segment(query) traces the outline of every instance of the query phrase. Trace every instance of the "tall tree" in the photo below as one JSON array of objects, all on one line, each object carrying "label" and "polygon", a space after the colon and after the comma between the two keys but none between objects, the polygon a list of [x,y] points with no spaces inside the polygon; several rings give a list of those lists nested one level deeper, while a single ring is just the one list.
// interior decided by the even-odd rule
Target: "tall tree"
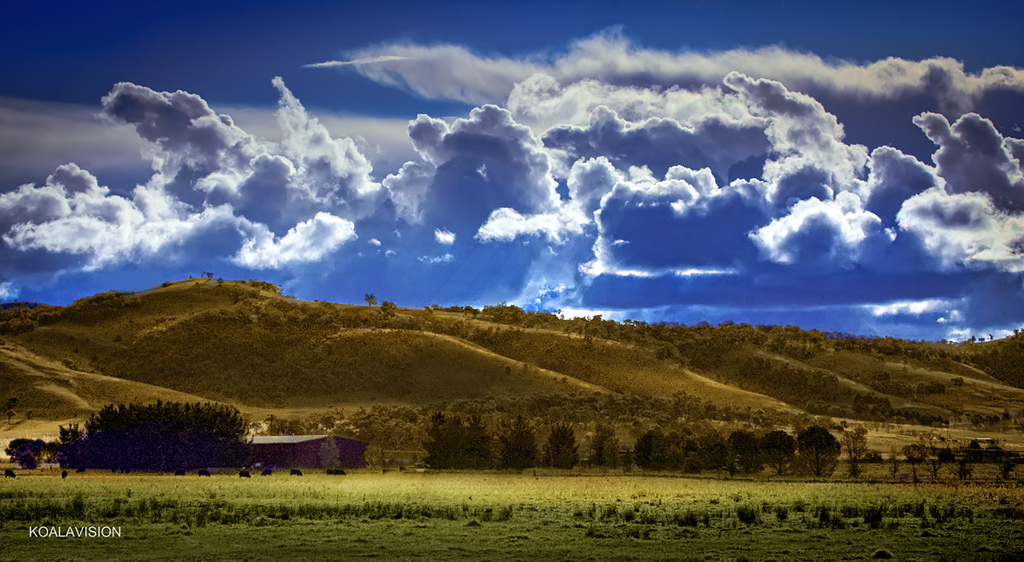
[{"label": "tall tree", "polygon": [[849,474],[852,477],[857,477],[861,474],[860,464],[867,451],[867,430],[862,427],[858,427],[850,431],[845,431],[842,435],[842,444],[846,451],[848,456],[850,465]]},{"label": "tall tree", "polygon": [[825,428],[817,425],[808,428],[798,434],[797,441],[800,456],[814,475],[819,477],[825,474],[831,474],[834,469],[841,451],[841,447],[837,439]]},{"label": "tall tree", "polygon": [[762,440],[762,450],[769,465],[776,470],[778,475],[782,475],[788,468],[794,460],[797,447],[796,440],[786,432],[781,430],[773,430],[766,435]]},{"label": "tall tree", "polygon": [[520,414],[513,420],[503,422],[498,436],[499,446],[499,467],[520,470],[531,467],[536,466],[538,453],[535,434],[532,425]]},{"label": "tall tree", "polygon": [[640,436],[635,445],[633,455],[634,461],[640,468],[654,470],[678,468],[682,460],[680,451],[673,435],[666,435],[660,427],[654,427]]},{"label": "tall tree", "polygon": [[728,439],[728,443],[731,454],[734,461],[743,472],[754,473],[759,472],[763,469],[764,463],[764,457],[761,450],[760,441],[753,432],[745,430],[736,430],[731,433]]},{"label": "tall tree", "polygon": [[364,300],[367,302],[368,306],[373,306],[377,304],[377,300],[375,295],[373,294],[375,293],[366,293],[364,296]]},{"label": "tall tree", "polygon": [[570,469],[578,463],[578,447],[573,429],[570,423],[555,424],[551,429],[544,451],[545,463],[556,468]]},{"label": "tall tree", "polygon": [[441,412],[437,412],[431,418],[431,424],[427,431],[427,439],[423,444],[427,454],[425,460],[426,465],[433,468],[462,468],[464,463],[464,453],[468,435],[466,428],[461,419],[456,416],[448,416]]},{"label": "tall tree", "polygon": [[712,430],[700,435],[697,441],[697,453],[700,459],[701,466],[705,470],[720,470],[730,467],[729,449],[727,441],[716,431]]},{"label": "tall tree", "polygon": [[602,425],[598,425],[591,441],[590,458],[590,462],[595,465],[600,466],[614,467],[617,463],[618,441],[615,436],[614,429],[608,426]]},{"label": "tall tree", "polygon": [[487,468],[491,466],[492,450],[492,437],[480,416],[474,414],[468,418],[466,426],[466,443],[464,452],[465,466],[469,468]]}]

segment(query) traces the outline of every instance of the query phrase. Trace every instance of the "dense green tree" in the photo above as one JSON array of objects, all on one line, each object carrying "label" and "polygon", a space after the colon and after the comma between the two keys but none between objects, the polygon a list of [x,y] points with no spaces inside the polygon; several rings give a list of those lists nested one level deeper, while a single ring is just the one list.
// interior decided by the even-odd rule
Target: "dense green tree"
[{"label": "dense green tree", "polygon": [[633,459],[637,466],[643,469],[658,470],[677,468],[681,465],[682,458],[675,439],[671,435],[666,435],[660,427],[654,427],[641,435],[634,446]]},{"label": "dense green tree", "polygon": [[617,463],[618,441],[613,428],[605,425],[598,425],[591,441],[590,456],[590,463],[597,466],[615,467]]},{"label": "dense green tree", "polygon": [[207,403],[172,403],[158,402],[154,404],[108,405],[87,420],[84,433],[76,426],[62,427],[60,433],[61,448],[56,455],[62,466],[166,471],[214,466],[230,466],[242,464],[246,461],[246,449],[242,440],[248,428],[248,424],[237,409],[229,406]]},{"label": "dense green tree", "polygon": [[754,433],[750,431],[741,429],[732,432],[728,439],[728,444],[733,460],[741,471],[749,473],[754,473],[759,472],[763,469],[764,463],[764,458],[761,448],[760,441]]},{"label": "dense green tree", "polygon": [[427,430],[427,440],[422,444],[427,453],[424,463],[429,467],[436,468],[464,468],[464,453],[468,438],[468,433],[465,426],[460,418],[456,416],[449,416],[437,411],[431,418],[430,425]]},{"label": "dense green tree", "polygon": [[524,416],[520,415],[512,420],[503,421],[498,437],[499,445],[499,467],[520,470],[531,467],[536,466],[538,454],[535,434],[532,426]]},{"label": "dense green tree", "polygon": [[841,450],[840,442],[826,429],[817,425],[808,428],[798,434],[797,439],[798,448],[802,459],[810,471],[817,477],[827,474],[831,474],[837,463]]},{"label": "dense green tree", "polygon": [[700,435],[697,440],[697,445],[696,452],[698,456],[701,467],[705,470],[718,470],[725,469],[730,467],[730,453],[727,441],[716,431],[712,430]]},{"label": "dense green tree", "polygon": [[491,466],[492,450],[493,439],[479,415],[470,415],[467,421],[466,428],[466,442],[464,454],[465,466],[469,468],[487,468]]},{"label": "dense green tree", "polygon": [[575,466],[579,460],[578,447],[573,429],[571,424],[566,423],[562,424],[556,424],[552,427],[544,450],[545,464],[557,468],[569,469]]},{"label": "dense green tree", "polygon": [[762,441],[762,450],[769,465],[776,470],[778,475],[782,475],[788,468],[794,460],[797,447],[797,443],[795,439],[783,430],[774,430],[766,434]]}]

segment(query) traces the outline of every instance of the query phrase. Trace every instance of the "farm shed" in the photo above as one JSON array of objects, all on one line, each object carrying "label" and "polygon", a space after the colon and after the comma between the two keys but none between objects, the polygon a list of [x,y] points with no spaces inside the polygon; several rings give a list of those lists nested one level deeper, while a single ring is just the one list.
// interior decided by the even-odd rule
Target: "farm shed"
[{"label": "farm shed", "polygon": [[265,465],[273,464],[283,468],[321,468],[321,452],[327,440],[333,439],[338,453],[338,466],[349,468],[360,468],[366,466],[362,456],[368,443],[339,436],[315,435],[301,435],[299,436],[256,436],[250,444],[250,465],[260,464]]}]

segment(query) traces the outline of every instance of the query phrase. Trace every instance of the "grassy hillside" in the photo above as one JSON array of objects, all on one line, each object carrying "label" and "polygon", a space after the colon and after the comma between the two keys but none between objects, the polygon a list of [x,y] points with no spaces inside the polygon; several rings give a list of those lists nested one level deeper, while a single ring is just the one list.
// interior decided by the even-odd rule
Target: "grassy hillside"
[{"label": "grassy hillside", "polygon": [[543,369],[524,369],[516,362],[491,354],[463,341],[428,332],[401,328],[403,317],[386,318],[376,309],[298,302],[238,281],[211,285],[206,280],[180,282],[138,295],[104,294],[81,300],[66,308],[47,307],[28,311],[16,321],[31,325],[10,338],[35,354],[73,369],[154,385],[215,400],[253,406],[327,406],[349,403],[386,402],[422,403],[436,400],[475,397],[515,392],[529,394],[601,389]]},{"label": "grassy hillside", "polygon": [[995,424],[1024,410],[1024,391],[1009,384],[1019,381],[1018,340],[952,346],[891,340],[828,339],[825,334],[788,327],[734,325],[685,327],[589,319],[564,320],[547,313],[528,313],[512,306],[420,310],[304,302],[281,296],[273,285],[260,282],[214,282],[205,279],[174,282],[139,294],[103,293],[64,307],[9,308],[0,312],[0,393],[19,399],[19,412],[31,407],[36,417],[66,419],[114,401],[217,400],[260,411],[383,404],[420,405],[448,401],[516,399],[525,396],[644,396],[661,399],[684,395],[728,408],[817,414],[885,422]]}]

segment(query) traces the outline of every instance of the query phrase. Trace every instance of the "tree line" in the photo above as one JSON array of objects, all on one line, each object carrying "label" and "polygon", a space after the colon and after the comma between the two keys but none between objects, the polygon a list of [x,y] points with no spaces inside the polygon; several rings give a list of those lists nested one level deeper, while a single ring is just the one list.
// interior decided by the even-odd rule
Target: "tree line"
[{"label": "tree line", "polygon": [[[798,462],[815,476],[828,476],[835,470],[841,451],[840,442],[825,427],[813,426],[801,431],[795,438],[783,430],[774,430],[762,436],[745,429],[734,430],[726,437],[716,431],[707,431],[699,435],[666,432],[660,427],[653,427],[640,435],[632,449],[620,448],[614,429],[600,424],[582,457],[589,465],[610,467],[635,465],[646,470],[720,471],[758,473],[767,465],[782,475]],[[550,425],[546,442],[540,443],[537,436],[539,428],[521,415],[501,421],[492,432],[478,415],[461,416],[438,412],[430,418],[424,449],[428,452],[424,463],[429,467],[448,469],[478,469],[483,468],[522,469],[540,466],[571,468],[581,461],[580,449],[572,423],[557,423]]]}]

